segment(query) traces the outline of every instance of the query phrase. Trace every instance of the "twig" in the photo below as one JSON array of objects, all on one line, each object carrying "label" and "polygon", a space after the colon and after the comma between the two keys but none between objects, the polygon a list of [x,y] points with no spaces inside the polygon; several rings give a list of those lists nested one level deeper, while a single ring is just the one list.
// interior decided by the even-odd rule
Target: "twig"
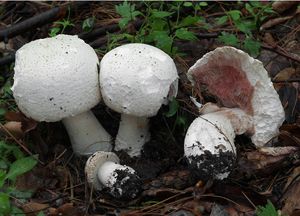
[{"label": "twig", "polygon": [[88,2],[73,2],[75,3],[71,3],[63,4],[63,6],[53,8],[49,10],[37,15],[23,21],[10,26],[4,29],[0,30],[0,40],[2,40],[7,41],[8,39],[25,32],[37,27],[58,19],[65,14],[68,8],[69,5],[71,9],[77,7],[81,6],[87,3]]},{"label": "twig", "polygon": [[282,48],[280,48],[280,50],[278,46],[274,48],[270,46],[265,44],[261,44],[261,47],[268,50],[275,52],[280,55],[292,60],[297,62],[300,63],[300,58],[293,56],[289,54]]}]

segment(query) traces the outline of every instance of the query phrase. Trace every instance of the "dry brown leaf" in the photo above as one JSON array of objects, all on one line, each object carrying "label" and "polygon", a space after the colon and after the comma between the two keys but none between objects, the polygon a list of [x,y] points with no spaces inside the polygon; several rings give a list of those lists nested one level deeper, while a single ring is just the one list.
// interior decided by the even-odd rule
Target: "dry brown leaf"
[{"label": "dry brown leaf", "polygon": [[[24,131],[23,133],[21,126],[22,128],[21,122],[11,121],[8,122],[3,125],[5,129],[9,131],[16,139],[20,139],[24,137]],[[1,126],[0,131],[2,131],[3,133],[7,133],[6,132]]]},{"label": "dry brown leaf", "polygon": [[272,79],[275,81],[286,81],[292,77],[296,72],[295,68],[289,67],[287,68],[286,68],[277,73],[277,75]]},{"label": "dry brown leaf", "polygon": [[19,112],[12,112],[10,111],[5,114],[5,118],[8,122],[9,121],[21,122],[22,127],[21,127],[24,133],[26,133],[36,128],[37,124],[38,123],[34,120],[25,116],[25,115]]},{"label": "dry brown leaf", "polygon": [[238,168],[242,173],[245,172],[248,174],[253,175],[268,175],[274,171],[279,169],[283,167],[285,163],[282,163],[283,160],[298,151],[298,147],[294,147],[290,146],[288,147],[265,147],[261,149],[263,150],[257,150],[249,152],[243,153],[241,158],[239,160],[238,165],[239,163],[239,168]]},{"label": "dry brown leaf", "polygon": [[268,32],[266,33],[265,33],[263,38],[264,42],[268,44],[273,47],[276,47],[277,45],[277,44],[272,34]]},{"label": "dry brown leaf", "polygon": [[268,21],[261,25],[260,29],[261,31],[272,27],[282,23],[294,17],[292,16],[288,16],[284,17],[280,17],[268,20]]},{"label": "dry brown leaf", "polygon": [[[282,198],[281,201],[283,204],[283,206],[282,211],[283,215],[292,215],[294,211],[296,211],[300,210],[300,178],[298,177],[291,179],[290,181],[289,179],[290,184],[287,187],[287,189]],[[295,170],[294,168],[292,175],[290,176],[297,176],[297,172],[299,175],[299,170],[297,167]]]},{"label": "dry brown leaf", "polygon": [[48,208],[50,206],[47,204],[43,204],[35,202],[31,202],[24,204],[22,207],[22,208],[24,212],[27,216],[36,216],[39,212]]},{"label": "dry brown leaf", "polygon": [[289,155],[299,150],[299,148],[297,147],[291,146],[288,146],[284,147],[263,147],[259,148],[259,151],[263,153],[264,154],[274,156],[276,157],[277,156]]},{"label": "dry brown leaf", "polygon": [[59,215],[68,216],[82,216],[83,214],[83,212],[76,207],[71,203],[66,203],[56,209],[51,208],[51,212],[50,210],[49,215],[54,216],[61,216]]},{"label": "dry brown leaf", "polygon": [[292,7],[296,6],[297,3],[298,5],[298,1],[275,1],[272,5],[272,9],[275,11],[279,13],[281,13]]}]

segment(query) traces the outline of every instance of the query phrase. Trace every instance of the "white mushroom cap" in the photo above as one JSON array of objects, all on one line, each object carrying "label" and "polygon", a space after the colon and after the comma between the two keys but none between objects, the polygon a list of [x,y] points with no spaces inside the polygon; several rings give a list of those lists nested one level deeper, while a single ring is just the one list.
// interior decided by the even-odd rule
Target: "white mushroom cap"
[{"label": "white mushroom cap", "polygon": [[191,168],[197,176],[205,180],[212,178],[222,179],[227,177],[235,164],[236,156],[236,149],[234,143],[235,134],[233,128],[229,119],[221,113],[216,112],[203,115],[195,119],[189,127],[184,142],[184,149],[185,155]]},{"label": "white mushroom cap", "polygon": [[266,70],[263,66],[262,62],[251,57],[247,53],[232,47],[227,46],[218,48],[213,51],[206,54],[200,59],[189,69],[188,74],[189,79],[194,83],[207,86],[208,91],[215,96],[223,106],[231,108],[235,107],[243,110],[249,115],[253,117],[253,133],[251,137],[253,143],[257,146],[263,146],[271,139],[278,134],[278,130],[285,118],[284,111],[281,102],[277,93],[275,90]]},{"label": "white mushroom cap", "polygon": [[[100,65],[100,81],[101,91],[105,104],[117,112],[140,117],[150,117],[155,115],[168,96],[172,83],[176,81],[178,77],[176,67],[173,60],[168,55],[158,48],[149,45],[136,43],[134,44],[128,44],[116,48],[107,53],[102,59]],[[177,91],[176,90],[173,85],[173,91]]]},{"label": "white mushroom cap", "polygon": [[19,49],[16,53],[14,84],[12,88],[14,97],[21,111],[26,115],[38,121],[48,121],[46,122],[58,121],[64,118],[76,115],[88,110],[97,104],[100,100],[100,94],[98,76],[98,66],[99,62],[96,54],[92,47],[87,44],[76,36],[64,35],[59,35],[55,37],[36,40],[28,43]]},{"label": "white mushroom cap", "polygon": [[87,182],[91,185],[93,185],[93,188],[97,190],[102,190],[105,186],[99,181],[98,176],[98,171],[103,164],[108,161],[110,161],[119,164],[119,159],[116,154],[112,152],[108,152],[98,151],[88,158],[87,163],[86,161],[85,171]]}]

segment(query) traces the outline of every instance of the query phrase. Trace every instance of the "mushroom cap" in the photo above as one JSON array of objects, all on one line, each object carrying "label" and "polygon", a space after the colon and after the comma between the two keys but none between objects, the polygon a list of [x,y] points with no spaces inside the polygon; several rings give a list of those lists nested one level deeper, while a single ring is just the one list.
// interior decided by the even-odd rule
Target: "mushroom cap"
[{"label": "mushroom cap", "polygon": [[58,121],[64,118],[76,115],[88,110],[100,102],[100,94],[98,76],[98,69],[99,61],[94,49],[76,36],[66,35],[59,35],[52,38],[39,39],[28,43],[19,49],[16,53],[14,84],[12,88],[14,97],[21,111],[27,116],[39,121],[44,121],[51,122]]},{"label": "mushroom cap", "polygon": [[191,169],[196,176],[204,180],[213,179],[222,179],[227,177],[235,164],[236,158],[236,150],[234,142],[235,133],[229,119],[221,114],[216,112],[214,113],[209,113],[196,118],[189,127],[184,142],[184,150],[187,161]]},{"label": "mushroom cap", "polygon": [[103,99],[106,105],[117,112],[140,117],[149,117],[154,116],[165,101],[171,88],[171,93],[173,97],[176,93],[178,76],[175,64],[171,57],[158,48],[144,44],[133,43],[133,44],[122,45],[108,52],[102,59],[100,65],[100,86]]},{"label": "mushroom cap", "polygon": [[257,146],[263,146],[271,139],[278,134],[278,129],[285,119],[284,110],[278,95],[274,88],[266,70],[263,66],[262,62],[251,57],[246,53],[233,47],[225,46],[216,49],[206,54],[193,65],[188,72],[188,77],[192,83],[199,85],[203,85],[207,87],[208,91],[216,97],[219,103],[226,107],[233,108],[240,108],[253,118],[253,133],[251,137],[253,143]]},{"label": "mushroom cap", "polygon": [[98,179],[98,171],[102,164],[103,164],[108,161],[113,161],[111,162],[119,163],[119,159],[117,155],[115,153],[111,152],[98,151],[89,157],[87,161],[85,166],[85,170],[86,178],[88,183],[93,186],[94,189],[98,190],[102,190],[105,186],[101,184],[101,183]]}]

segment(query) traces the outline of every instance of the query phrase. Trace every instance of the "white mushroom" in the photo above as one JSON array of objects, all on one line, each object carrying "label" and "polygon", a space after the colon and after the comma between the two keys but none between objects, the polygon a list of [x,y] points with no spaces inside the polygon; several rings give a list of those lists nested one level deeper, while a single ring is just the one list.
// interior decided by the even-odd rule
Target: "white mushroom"
[{"label": "white mushroom", "polygon": [[99,62],[96,54],[90,46],[76,36],[64,35],[59,35],[55,37],[36,40],[29,43],[20,48],[16,53],[14,84],[12,88],[14,97],[21,111],[27,116],[39,121],[53,122],[62,120],[68,132],[74,152],[79,155],[90,155],[96,151],[100,150],[111,151],[111,136],[104,129],[90,110],[94,106],[99,102],[101,98],[99,89],[98,70],[98,66]]},{"label": "white mushroom", "polygon": [[[227,177],[232,166],[232,160],[220,170],[214,170],[212,164],[209,171],[207,160],[205,166],[202,165],[207,158],[203,152],[207,150],[221,161],[225,152],[235,152],[232,148],[234,139],[236,134],[246,134],[250,136],[253,143],[258,147],[263,146],[275,136],[278,134],[278,130],[285,118],[283,109],[279,97],[272,84],[267,72],[264,68],[261,62],[251,57],[247,53],[232,47],[222,47],[206,54],[191,67],[188,72],[188,77],[195,86],[200,87],[205,87],[210,93],[216,97],[218,103],[224,107],[220,108],[216,105],[209,103],[204,106],[201,111],[203,115],[196,119],[189,129],[185,141],[185,155],[188,159],[188,163],[193,167],[197,167],[199,175],[202,169],[209,172],[204,175],[221,178]],[[225,135],[228,143],[220,143],[219,138],[222,140],[222,135]],[[220,144],[225,146],[222,151],[214,149]],[[201,142],[203,150],[193,144],[198,141]],[[194,127],[199,124],[202,126],[198,130]],[[233,132],[227,133],[229,127]]]},{"label": "white mushroom", "polygon": [[85,170],[87,180],[91,187],[98,190],[108,189],[108,192],[113,196],[117,198],[131,199],[137,196],[140,191],[141,187],[141,181],[135,171],[130,167],[123,165],[119,165],[119,158],[114,153],[110,152],[105,152],[99,151],[90,156],[86,163]]},{"label": "white mushroom", "polygon": [[178,77],[176,67],[173,60],[165,53],[159,49],[149,45],[141,44],[128,44],[116,48],[107,53],[100,62],[100,83],[102,96],[106,105],[117,112],[121,113],[121,120],[117,137],[116,136],[115,150],[125,150],[131,157],[140,155],[144,144],[150,139],[150,134],[148,128],[149,117],[155,116],[162,104],[168,100],[168,97],[174,97],[177,93],[177,81]]}]

